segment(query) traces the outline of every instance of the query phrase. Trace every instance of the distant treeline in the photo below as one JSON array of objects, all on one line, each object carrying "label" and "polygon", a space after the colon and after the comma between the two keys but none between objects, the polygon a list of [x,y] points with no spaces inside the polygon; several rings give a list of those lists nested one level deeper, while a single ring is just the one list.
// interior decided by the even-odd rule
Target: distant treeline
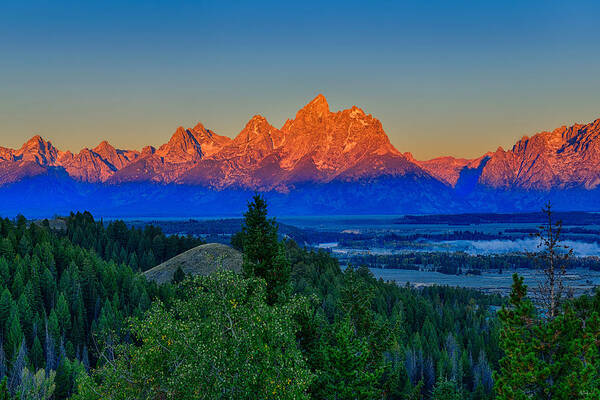
[{"label": "distant treeline", "polygon": [[[536,268],[536,260],[524,254],[514,254],[472,255],[462,252],[408,252],[394,255],[354,255],[345,260],[352,265],[368,265],[369,267],[382,268],[414,270],[425,268],[447,274],[458,274],[481,271],[499,271],[514,270],[520,268]],[[600,257],[572,257],[567,261],[566,268],[583,268],[600,271]]]},{"label": "distant treeline", "polygon": [[[600,235],[600,229],[594,229],[578,227],[564,227],[561,231],[562,234],[573,234],[596,235]],[[509,233],[524,233],[533,234],[539,231],[534,228],[511,228],[509,229],[505,229],[504,232]]]},{"label": "distant treeline", "polygon": [[395,247],[423,241],[431,241],[435,242],[440,241],[469,240],[512,240],[530,237],[526,235],[517,236],[513,235],[506,235],[502,232],[494,233],[488,233],[477,231],[451,231],[453,232],[435,233],[418,233],[406,235],[396,233],[374,234],[366,234],[341,238],[337,240],[340,246],[354,248],[387,247]]},{"label": "distant treeline", "polygon": [[[242,225],[243,219],[239,218],[230,218],[226,219],[204,220],[191,219],[183,221],[153,221],[149,223],[154,226],[159,227],[168,235],[185,233],[186,235],[201,236],[211,240],[225,243],[229,243],[228,237],[240,231]],[[372,234],[358,234],[342,232],[322,231],[311,229],[305,229],[278,222],[279,232],[280,237],[287,237],[302,245],[311,245],[319,243],[333,242],[337,242],[341,240],[358,239],[366,240],[372,237]],[[142,228],[148,224],[148,222],[142,221],[129,221],[128,225],[134,227]]]},{"label": "distant treeline", "polygon": [[[393,221],[397,224],[436,224],[459,225],[484,224],[493,223],[531,223],[542,224],[547,222],[547,216],[541,212],[533,212],[529,213],[515,213],[505,214],[483,213],[450,214],[428,215],[406,215]],[[557,212],[554,213],[555,220],[561,220],[564,225],[595,225],[600,224],[600,214],[587,212]]]}]

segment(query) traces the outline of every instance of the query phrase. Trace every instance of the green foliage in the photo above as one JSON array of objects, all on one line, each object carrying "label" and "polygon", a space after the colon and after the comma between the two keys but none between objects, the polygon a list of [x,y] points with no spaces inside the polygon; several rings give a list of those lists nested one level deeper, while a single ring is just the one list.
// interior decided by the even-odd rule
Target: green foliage
[{"label": "green foliage", "polygon": [[[243,231],[231,240],[244,250],[244,277],[222,271],[208,277],[185,279],[181,270],[178,289],[169,284],[159,287],[142,279],[136,272],[199,243],[197,239],[166,236],[153,227],[130,229],[123,222],[104,223],[94,221],[90,214],[73,214],[67,221],[67,232],[59,232],[19,219],[13,222],[0,219],[0,274],[3,278],[0,297],[0,369],[11,376],[14,364],[33,371],[45,367],[53,376],[54,398],[99,399],[285,398],[346,399],[492,399],[494,383],[500,398],[599,398],[598,360],[600,296],[568,303],[560,316],[546,323],[526,297],[526,288],[516,280],[508,307],[502,309],[499,321],[490,307],[499,305],[500,298],[465,289],[442,287],[411,288],[375,279],[367,268],[342,268],[328,252],[303,249],[290,240],[279,241],[276,221],[268,218],[265,200],[258,196],[249,204]],[[543,383],[550,389],[535,391]],[[529,391],[518,397],[522,387]],[[498,339],[502,322],[502,340]]]},{"label": "green foliage", "polygon": [[48,400],[53,399],[55,387],[54,381],[56,372],[52,371],[47,375],[43,369],[40,369],[35,373],[30,372],[26,367],[22,373],[22,382],[18,398],[29,400]]},{"label": "green foliage", "polygon": [[366,399],[381,398],[382,392],[379,383],[384,371],[383,359],[379,358],[374,364],[371,345],[365,337],[357,334],[355,327],[349,317],[333,325],[333,331],[330,339],[323,348],[324,367],[320,374],[322,387],[316,388],[313,394],[316,398],[355,399]]},{"label": "green foliage", "polygon": [[463,398],[455,383],[451,381],[441,379],[437,382],[432,394],[432,400],[462,400]]},{"label": "green foliage", "polygon": [[72,243],[87,249],[93,250],[103,259],[120,264],[127,264],[135,271],[144,271],[185,251],[202,244],[202,240],[189,236],[185,237],[177,235],[166,236],[160,228],[147,224],[144,229],[130,228],[122,221],[113,221],[107,224],[102,221],[95,221],[89,212],[72,214],[67,220],[67,236]]},{"label": "green foliage", "polygon": [[231,272],[222,271],[207,277],[199,277],[185,282],[185,294],[170,307],[157,302],[145,318],[132,321],[131,331],[139,345],[117,345],[117,359],[96,371],[92,378],[81,378],[77,399],[195,399],[200,398],[219,399],[250,399],[261,398],[294,399],[308,398],[306,392],[312,378],[296,345],[296,325],[291,317],[301,305],[294,299],[283,305],[269,306],[266,302],[266,289],[264,281],[254,278],[245,279]]},{"label": "green foliage", "polygon": [[537,313],[532,303],[527,297],[527,288],[523,283],[523,278],[514,274],[509,307],[503,307],[499,314],[502,325],[500,336],[500,343],[504,353],[497,376],[496,389],[498,399],[591,399],[600,397],[600,376],[598,368],[600,357],[598,345],[600,341],[600,320],[596,311],[578,315],[569,303],[552,318],[547,318]]},{"label": "green foliage", "polygon": [[[360,394],[361,387],[373,389],[373,398],[400,399],[416,399],[429,398],[439,376],[452,381],[460,392],[468,395],[481,389],[482,399],[491,399],[491,372],[501,355],[498,345],[498,323],[489,307],[497,298],[466,289],[443,287],[429,287],[418,290],[378,280],[365,268],[341,270],[336,260],[323,251],[307,251],[288,241],[286,247],[292,267],[292,288],[310,299],[305,310],[295,315],[300,325],[299,344],[316,378],[310,389],[312,398],[334,398],[335,387],[351,396]],[[365,347],[358,358],[343,357],[342,349],[352,348]],[[357,371],[365,371],[372,379],[351,381],[350,375]],[[475,380],[487,383],[478,390]],[[351,364],[361,366],[354,369],[345,367]],[[347,336],[341,336],[338,345],[338,336],[345,331]],[[479,360],[473,360],[473,356],[483,355]],[[351,331],[344,330],[343,326],[351,326]]]},{"label": "green foliage", "polygon": [[34,339],[34,342],[31,350],[29,356],[31,363],[35,369],[39,369],[45,367],[45,362],[44,351],[42,345],[38,336],[36,335]]},{"label": "green foliage", "polygon": [[[31,371],[45,369],[48,373],[59,368],[58,359],[65,366],[79,365],[85,351],[88,365],[95,366],[99,353],[87,351],[103,345],[104,340],[120,341],[123,333],[121,329],[124,320],[129,316],[140,315],[149,308],[151,299],[159,297],[170,298],[169,288],[161,289],[137,275],[129,266],[102,259],[98,254],[104,254],[90,244],[97,244],[95,237],[110,238],[109,230],[86,214],[76,214],[67,219],[67,231],[51,231],[47,224],[29,223],[21,217],[14,221],[0,218],[0,274],[2,278],[0,285],[0,377],[5,374],[10,376],[8,389],[11,394],[23,391],[24,378],[20,376],[26,366]],[[56,399],[66,398],[71,392],[76,371],[83,369],[78,367],[56,377],[63,380],[52,397]],[[101,324],[102,304],[111,303],[110,324]],[[30,373],[26,377],[33,388],[41,388],[38,373]],[[73,244],[70,238],[78,235],[84,248]],[[196,243],[179,238],[172,243],[188,243],[183,247]],[[125,230],[126,238],[140,231]],[[158,232],[148,229],[155,237]]]},{"label": "green foliage", "polygon": [[7,379],[5,375],[0,381],[0,400],[10,400],[10,394],[8,390]]},{"label": "green foliage", "polygon": [[277,234],[278,229],[275,219],[267,219],[267,205],[263,197],[257,194],[253,198],[252,202],[248,202],[248,209],[244,216],[244,221],[240,237],[237,241],[241,242],[243,251],[243,272],[246,277],[256,276],[265,280],[267,285],[267,300],[268,304],[283,303],[289,295],[290,265],[283,246],[279,241]]},{"label": "green foliage", "polygon": [[173,284],[178,284],[182,282],[185,278],[185,274],[180,265],[176,270],[173,276],[172,281]]}]

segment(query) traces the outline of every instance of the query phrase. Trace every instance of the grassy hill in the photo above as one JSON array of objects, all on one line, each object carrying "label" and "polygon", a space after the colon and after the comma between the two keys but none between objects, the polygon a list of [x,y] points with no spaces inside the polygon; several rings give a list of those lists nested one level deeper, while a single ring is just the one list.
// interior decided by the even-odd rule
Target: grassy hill
[{"label": "grassy hill", "polygon": [[215,243],[211,243],[198,246],[176,256],[145,272],[144,275],[148,280],[152,280],[160,284],[171,281],[176,270],[180,267],[185,274],[198,275],[207,275],[219,268],[240,272],[242,264],[242,254],[238,251],[226,245]]}]

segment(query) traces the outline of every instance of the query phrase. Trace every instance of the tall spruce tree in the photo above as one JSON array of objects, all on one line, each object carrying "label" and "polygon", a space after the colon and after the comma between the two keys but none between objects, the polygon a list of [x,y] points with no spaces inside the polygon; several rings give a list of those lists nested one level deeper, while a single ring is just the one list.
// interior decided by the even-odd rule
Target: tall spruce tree
[{"label": "tall spruce tree", "polygon": [[285,253],[285,249],[278,239],[278,226],[273,218],[267,218],[267,203],[261,195],[256,194],[248,205],[248,209],[244,216],[244,220],[241,233],[241,240],[243,251],[243,272],[246,277],[256,276],[265,280],[267,284],[267,303],[272,304],[284,302],[290,291],[289,283],[290,279],[290,264]]}]

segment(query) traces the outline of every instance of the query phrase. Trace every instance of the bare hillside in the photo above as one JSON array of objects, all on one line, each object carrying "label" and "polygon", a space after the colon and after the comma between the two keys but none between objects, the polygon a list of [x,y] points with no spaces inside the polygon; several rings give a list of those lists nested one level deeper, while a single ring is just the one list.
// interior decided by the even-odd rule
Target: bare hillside
[{"label": "bare hillside", "polygon": [[196,247],[178,255],[143,273],[148,280],[152,280],[160,284],[171,281],[176,270],[181,267],[185,274],[198,275],[207,275],[220,268],[240,272],[242,264],[242,254],[238,251],[226,245],[214,243],[210,243]]}]

